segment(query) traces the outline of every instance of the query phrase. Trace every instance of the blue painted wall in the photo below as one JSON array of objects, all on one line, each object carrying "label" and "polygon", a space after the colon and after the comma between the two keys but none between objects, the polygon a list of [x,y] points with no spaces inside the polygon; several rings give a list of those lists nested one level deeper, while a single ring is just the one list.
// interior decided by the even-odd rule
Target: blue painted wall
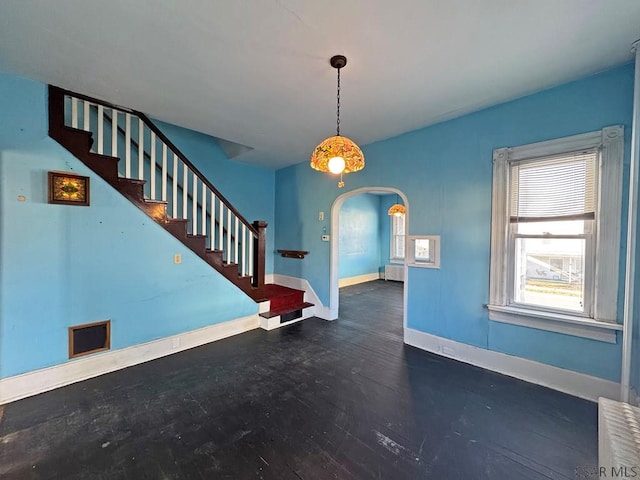
[{"label": "blue painted wall", "polygon": [[[256,304],[93,173],[74,157],[47,136],[46,85],[8,75],[0,75],[0,265],[0,378],[67,362],[67,326],[107,319],[112,320],[112,350],[257,313]],[[91,177],[91,207],[51,205],[47,204],[47,174],[49,170],[73,171]],[[244,186],[225,180],[225,188],[232,199],[239,197],[257,182],[266,182],[249,215],[269,220],[273,215],[271,173],[242,166]],[[188,151],[193,144],[207,143],[201,134],[181,136],[172,131],[172,138]],[[217,169],[214,183],[238,172],[225,166]],[[174,253],[182,253],[182,264],[173,265]],[[26,201],[18,202],[18,196],[26,196]]]},{"label": "blue painted wall", "polygon": [[[488,300],[491,205],[492,154],[494,148],[519,145],[597,130],[609,125],[624,124],[626,139],[625,163],[628,167],[633,81],[633,66],[627,65],[420,130],[364,146],[367,166],[363,171],[345,176],[346,189],[381,186],[398,188],[408,196],[410,216],[409,234],[427,233],[441,235],[441,270],[410,268],[407,315],[408,327],[465,343],[522,357],[612,380],[619,380],[621,348],[619,344],[608,344],[554,333],[490,322],[484,305]],[[318,210],[329,211],[334,200],[345,191],[336,189],[335,177],[311,170],[305,162],[276,172],[276,244],[285,239],[297,239],[296,248],[312,251],[305,262],[294,265],[275,258],[275,272],[283,274],[307,278],[325,305],[329,305],[329,244],[320,241],[320,232],[330,224],[311,221]],[[623,227],[621,247],[621,266],[624,259],[625,233]],[[623,204],[626,204],[626,172]]]},{"label": "blue painted wall", "polygon": [[372,194],[361,194],[346,199],[341,208],[339,217],[340,227],[339,250],[339,275],[340,279],[379,272],[380,264],[380,197]]}]

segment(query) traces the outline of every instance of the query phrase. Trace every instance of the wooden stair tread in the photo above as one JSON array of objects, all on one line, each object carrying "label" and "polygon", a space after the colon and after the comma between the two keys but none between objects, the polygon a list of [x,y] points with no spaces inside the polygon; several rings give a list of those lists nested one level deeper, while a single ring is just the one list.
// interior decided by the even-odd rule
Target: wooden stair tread
[{"label": "wooden stair tread", "polygon": [[266,318],[270,318],[295,311],[314,306],[314,304],[306,302],[301,303],[284,308],[271,310],[267,312],[260,313],[259,316]]}]

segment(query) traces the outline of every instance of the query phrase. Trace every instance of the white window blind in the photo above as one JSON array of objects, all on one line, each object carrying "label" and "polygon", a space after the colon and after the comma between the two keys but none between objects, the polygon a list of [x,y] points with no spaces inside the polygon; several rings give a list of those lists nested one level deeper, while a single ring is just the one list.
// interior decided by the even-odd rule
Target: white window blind
[{"label": "white window blind", "polygon": [[596,170],[598,157],[598,149],[587,150],[539,159],[532,162],[522,161],[511,165],[510,223],[515,223],[537,221],[595,219],[597,196]]}]

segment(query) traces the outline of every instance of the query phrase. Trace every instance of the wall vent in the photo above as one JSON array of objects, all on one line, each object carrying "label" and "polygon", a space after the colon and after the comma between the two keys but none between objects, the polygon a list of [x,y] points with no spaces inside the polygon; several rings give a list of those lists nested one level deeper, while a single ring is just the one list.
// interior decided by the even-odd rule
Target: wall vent
[{"label": "wall vent", "polygon": [[72,358],[93,353],[110,349],[110,320],[103,321],[69,327],[68,331],[69,337],[69,358]]}]

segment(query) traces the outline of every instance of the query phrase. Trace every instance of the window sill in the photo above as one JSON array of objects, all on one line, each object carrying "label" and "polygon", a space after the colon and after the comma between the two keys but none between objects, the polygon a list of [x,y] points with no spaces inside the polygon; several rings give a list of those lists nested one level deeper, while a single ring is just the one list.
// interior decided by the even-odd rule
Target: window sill
[{"label": "window sill", "polygon": [[392,264],[400,265],[404,265],[405,262],[404,259],[400,258],[392,258],[394,259],[390,259],[389,263]]},{"label": "window sill", "polygon": [[616,332],[621,331],[623,327],[621,324],[605,322],[568,314],[559,314],[509,306],[487,305],[489,312],[489,319],[492,321],[533,328],[586,338],[609,343],[616,343]]},{"label": "window sill", "polygon": [[408,263],[407,265],[408,267],[412,267],[436,269],[440,269],[440,265],[433,263],[421,263],[415,262],[417,263]]}]

